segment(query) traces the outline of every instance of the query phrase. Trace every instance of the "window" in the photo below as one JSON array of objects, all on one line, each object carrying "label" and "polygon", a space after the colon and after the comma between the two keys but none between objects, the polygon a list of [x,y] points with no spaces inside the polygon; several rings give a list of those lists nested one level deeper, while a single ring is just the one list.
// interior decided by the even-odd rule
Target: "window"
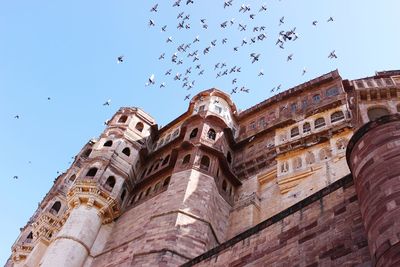
[{"label": "window", "polygon": [[382,116],[389,115],[389,111],[385,108],[381,107],[375,107],[368,110],[368,117],[370,121],[376,120],[377,119]]},{"label": "window", "polygon": [[249,128],[251,130],[255,130],[256,129],[256,125],[255,121],[254,121],[250,123]]},{"label": "window", "polygon": [[125,115],[123,115],[119,118],[118,123],[125,123],[127,120],[127,116]]},{"label": "window", "polygon": [[309,151],[306,153],[305,160],[308,166],[309,165],[310,165],[314,163],[315,161],[315,156],[314,156],[313,152]]},{"label": "window", "polygon": [[72,183],[75,181],[76,177],[76,175],[74,174],[71,176],[70,177],[68,181]]},{"label": "window", "polygon": [[105,142],[103,146],[106,147],[111,147],[113,143],[111,140],[109,140]]},{"label": "window", "polygon": [[311,132],[311,126],[309,122],[307,122],[303,124],[303,133],[306,133]]},{"label": "window", "polygon": [[205,105],[201,105],[200,107],[199,105],[199,112],[201,112],[205,110]]},{"label": "window", "polygon": [[173,132],[172,137],[172,138],[176,138],[177,137],[179,133],[179,129],[177,129]]},{"label": "window", "polygon": [[319,103],[321,99],[320,100],[320,96],[321,95],[317,94],[313,96],[313,103],[315,104]]},{"label": "window", "polygon": [[300,169],[302,166],[302,161],[301,157],[296,157],[294,160],[293,165],[295,169]]},{"label": "window", "polygon": [[290,107],[290,109],[292,113],[296,112],[297,108],[297,104],[296,103],[292,103]]},{"label": "window", "polygon": [[86,176],[90,177],[94,177],[96,174],[98,170],[96,167],[94,167],[90,169],[89,170],[86,175]]},{"label": "window", "polygon": [[220,114],[222,112],[222,108],[219,106],[215,106],[215,111]]},{"label": "window", "polygon": [[198,132],[198,128],[196,128],[192,130],[190,134],[190,139],[195,138],[196,137]]},{"label": "window", "polygon": [[225,191],[226,193],[227,189],[227,182],[224,180],[222,183],[222,187],[223,191]]},{"label": "window", "polygon": [[50,213],[54,215],[57,215],[61,207],[61,205],[60,201],[56,201],[52,206],[50,210]]},{"label": "window", "polygon": [[165,141],[167,144],[170,140],[171,136],[172,135],[168,134],[165,140]]},{"label": "window", "polygon": [[126,190],[123,190],[123,191],[120,198],[121,200],[121,202],[123,202],[125,198],[126,194]]},{"label": "window", "polygon": [[325,126],[325,122],[324,118],[321,117],[321,118],[316,119],[314,123],[315,125],[315,129]]},{"label": "window", "polygon": [[85,150],[85,152],[83,154],[84,157],[89,157],[92,151],[92,149],[89,149]]},{"label": "window", "polygon": [[114,188],[116,181],[115,177],[113,176],[109,176],[107,179],[105,184],[107,189],[111,190],[110,191]]},{"label": "window", "polygon": [[332,114],[331,115],[331,121],[332,123],[335,122],[339,121],[343,119],[344,119],[344,115],[342,111],[337,111]]},{"label": "window", "polygon": [[299,129],[297,126],[291,129],[291,138],[295,137],[299,135]]},{"label": "window", "polygon": [[216,138],[216,133],[214,129],[210,128],[207,135],[209,139],[215,140]]},{"label": "window", "polygon": [[339,89],[335,87],[333,88],[331,88],[327,89],[326,94],[327,97],[335,96],[339,94]]},{"label": "window", "polygon": [[122,153],[129,157],[130,155],[130,149],[127,147],[125,147],[122,151]]},{"label": "window", "polygon": [[164,143],[164,139],[161,139],[159,142],[158,146],[161,147]]},{"label": "window", "polygon": [[230,152],[228,150],[227,155],[227,160],[230,165],[232,162],[232,157]]},{"label": "window", "polygon": [[332,156],[331,151],[330,149],[326,148],[322,148],[319,153],[319,159],[321,160],[325,160],[331,157]]},{"label": "window", "polygon": [[164,159],[162,163],[162,166],[166,165],[169,161],[170,157],[170,155],[169,155],[165,158]]},{"label": "window", "polygon": [[189,154],[185,155],[185,156],[182,161],[182,165],[188,164],[190,162],[190,158],[191,156],[192,155]]},{"label": "window", "polygon": [[210,159],[209,157],[204,155],[201,159],[200,166],[200,168],[206,171],[208,171],[210,163]]},{"label": "window", "polygon": [[170,176],[166,178],[163,183],[163,187],[165,187],[169,185],[170,181],[171,176],[170,178]]},{"label": "window", "polygon": [[135,127],[135,129],[139,131],[140,132],[142,132],[144,128],[144,124],[142,122],[138,122]]},{"label": "window", "polygon": [[301,106],[302,105],[301,107],[303,111],[304,110],[307,108],[307,99],[303,99],[302,102]]},{"label": "window", "polygon": [[27,243],[31,243],[33,239],[33,235],[31,231],[26,238],[25,241]]}]

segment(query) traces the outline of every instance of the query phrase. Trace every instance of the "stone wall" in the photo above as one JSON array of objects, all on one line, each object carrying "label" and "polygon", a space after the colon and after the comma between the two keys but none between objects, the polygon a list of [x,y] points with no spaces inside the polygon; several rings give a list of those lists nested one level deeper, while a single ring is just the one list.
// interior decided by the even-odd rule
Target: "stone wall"
[{"label": "stone wall", "polygon": [[357,197],[351,176],[346,176],[326,188],[303,200],[291,207],[235,237],[221,245],[185,264],[185,266],[307,266],[370,266],[371,262],[366,235],[361,216]]}]

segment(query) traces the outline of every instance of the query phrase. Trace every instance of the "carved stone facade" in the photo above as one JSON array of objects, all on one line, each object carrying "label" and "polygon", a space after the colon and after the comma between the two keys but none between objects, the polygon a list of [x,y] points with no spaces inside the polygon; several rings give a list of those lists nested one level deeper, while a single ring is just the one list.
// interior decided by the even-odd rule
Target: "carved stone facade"
[{"label": "carved stone facade", "polygon": [[[399,184],[399,115],[394,115],[400,111],[400,71],[377,72],[375,76],[351,81],[342,79],[336,70],[276,95],[240,113],[228,95],[217,89],[209,89],[198,94],[191,100],[187,111],[160,130],[154,119],[139,108],[121,108],[112,118],[99,138],[88,142],[65,173],[59,176],[15,242],[7,266],[193,266],[244,266],[360,266],[398,266],[400,228],[397,221],[400,201],[397,196]],[[362,126],[375,119],[374,126]]]}]

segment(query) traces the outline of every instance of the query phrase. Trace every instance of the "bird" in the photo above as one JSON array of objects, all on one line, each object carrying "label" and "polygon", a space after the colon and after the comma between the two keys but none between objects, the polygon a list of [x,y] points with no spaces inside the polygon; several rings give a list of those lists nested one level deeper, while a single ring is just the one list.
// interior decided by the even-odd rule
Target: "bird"
[{"label": "bird", "polygon": [[234,24],[235,18],[232,18],[230,21],[230,25],[232,26]]},{"label": "bird", "polygon": [[233,95],[231,94],[237,93],[237,91],[238,87],[236,87],[232,89],[230,94]]},{"label": "bird", "polygon": [[262,5],[259,10],[259,12],[267,11],[267,6],[266,5]]},{"label": "bird", "polygon": [[226,44],[227,42],[227,38],[223,38],[222,40],[222,44]]},{"label": "bird", "polygon": [[255,14],[251,14],[249,15],[250,19],[254,19],[255,18]]},{"label": "bird", "polygon": [[312,24],[313,26],[317,26],[318,22],[317,20],[313,21]]},{"label": "bird", "polygon": [[196,65],[195,69],[200,69],[201,68],[201,64],[197,64],[199,65]]},{"label": "bird", "polygon": [[257,62],[255,61],[259,61],[260,54],[252,53],[251,52],[250,56],[252,59],[252,63]]},{"label": "bird", "polygon": [[264,76],[264,72],[263,69],[261,69],[258,74],[258,76]]},{"label": "bird", "polygon": [[200,41],[199,36],[200,35],[197,35],[194,40],[193,43],[199,42]]},{"label": "bird", "polygon": [[221,29],[222,28],[226,28],[227,26],[228,21],[224,21],[224,22],[220,24]]},{"label": "bird", "polygon": [[249,90],[251,89],[245,88],[243,85],[240,89],[240,91],[244,92],[249,93]]},{"label": "bird", "polygon": [[236,72],[236,66],[234,66],[230,69],[229,73]]},{"label": "bird", "polygon": [[256,41],[256,37],[254,37],[249,40],[251,40],[251,44],[254,44]]},{"label": "bird", "polygon": [[184,12],[179,12],[181,13],[178,13],[177,19],[183,18]]},{"label": "bird", "polygon": [[266,37],[267,39],[267,35],[265,33],[261,33],[261,34],[257,36],[258,40],[263,41]]},{"label": "bird", "polygon": [[165,32],[166,31],[167,25],[165,25],[161,28],[162,32]]},{"label": "bird", "polygon": [[19,115],[15,115],[14,117],[15,119],[19,119],[21,117]]},{"label": "bird", "polygon": [[151,26],[155,26],[155,24],[154,20],[150,19],[148,24],[151,28]]},{"label": "bird", "polygon": [[293,54],[289,54],[287,57],[287,61],[291,61],[293,58]]},{"label": "bird", "polygon": [[216,45],[217,40],[213,40],[212,42],[211,40],[211,46],[215,47]]},{"label": "bird", "polygon": [[197,74],[199,75],[203,75],[204,74],[204,70],[202,70]]},{"label": "bird", "polygon": [[228,65],[224,62],[222,63],[221,64],[221,68],[227,67],[225,66]]},{"label": "bird", "polygon": [[174,80],[181,80],[181,78],[182,74],[177,73],[174,78]]},{"label": "bird", "polygon": [[231,6],[232,6],[232,4],[233,0],[227,0],[229,1],[224,1],[224,8]]},{"label": "bird", "polygon": [[242,4],[239,10],[239,12],[242,12],[242,10],[244,14],[246,11],[250,11],[251,10],[250,5],[246,5]]},{"label": "bird", "polygon": [[210,46],[206,47],[203,51],[203,54],[207,54],[209,51],[211,47]]},{"label": "bird", "polygon": [[175,6],[178,7],[180,6],[181,0],[176,0],[173,5],[174,8]]},{"label": "bird", "polygon": [[333,58],[337,59],[337,56],[334,49],[331,53],[330,51],[330,55],[329,53],[328,58],[333,59]]},{"label": "bird", "polygon": [[243,25],[239,23],[239,30],[242,31],[246,31],[246,29],[247,25]]},{"label": "bird", "polygon": [[241,46],[245,45],[246,44],[247,44],[246,38],[243,38]]},{"label": "bird", "polygon": [[160,84],[160,88],[162,88],[166,86],[166,84],[167,83],[163,82]]},{"label": "bird", "polygon": [[148,78],[148,82],[147,85],[155,84],[155,75],[154,74],[150,74],[152,75]]},{"label": "bird", "polygon": [[238,83],[237,82],[237,78],[235,78],[232,80],[232,84]]},{"label": "bird", "polygon": [[16,176],[13,176],[13,179],[18,179],[18,176],[14,175]]},{"label": "bird", "polygon": [[166,71],[165,75],[171,75],[172,69],[170,69]]},{"label": "bird", "polygon": [[120,56],[119,57],[118,55],[117,60],[118,65],[119,63],[123,63],[124,61],[124,56],[122,55]]},{"label": "bird", "polygon": [[285,17],[284,16],[280,18],[282,19],[279,20],[279,26],[283,24],[284,24],[284,19]]},{"label": "bird", "polygon": [[51,97],[47,97],[47,100],[50,101],[51,99]]},{"label": "bird", "polygon": [[193,61],[194,62],[199,60],[199,58],[196,54],[196,56],[194,56]]},{"label": "bird", "polygon": [[214,70],[217,70],[215,69],[219,68],[220,63],[216,63],[214,66]]},{"label": "bird", "polygon": [[236,53],[238,51],[239,47],[234,47],[233,49]]},{"label": "bird", "polygon": [[185,96],[184,100],[189,100],[191,94],[189,94]]},{"label": "bird", "polygon": [[193,4],[194,4],[194,1],[192,0],[187,0],[186,3],[186,5]]},{"label": "bird", "polygon": [[104,104],[103,102],[103,106],[109,106],[111,102],[111,99],[108,99]]},{"label": "bird", "polygon": [[165,58],[165,53],[162,53],[159,57],[158,59],[161,60]]},{"label": "bird", "polygon": [[187,75],[191,73],[191,71],[192,67],[188,67],[190,68],[186,69],[185,75]]},{"label": "bird", "polygon": [[158,10],[157,11],[158,5],[158,3],[156,4],[151,8],[150,12],[157,12]]},{"label": "bird", "polygon": [[180,22],[179,21],[177,28],[178,29],[183,29],[185,27],[184,22],[184,21]]},{"label": "bird", "polygon": [[333,17],[329,17],[327,21],[328,22],[333,22],[334,21]]},{"label": "bird", "polygon": [[305,75],[307,71],[305,67],[304,67],[302,71],[302,76],[304,76]]},{"label": "bird", "polygon": [[241,67],[237,67],[239,68],[236,68],[236,72],[241,72]]}]

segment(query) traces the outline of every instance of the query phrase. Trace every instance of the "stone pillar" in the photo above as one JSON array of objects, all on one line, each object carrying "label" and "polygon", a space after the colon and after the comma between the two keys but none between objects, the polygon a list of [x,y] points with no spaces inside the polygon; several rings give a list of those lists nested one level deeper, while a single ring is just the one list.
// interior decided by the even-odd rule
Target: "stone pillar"
[{"label": "stone pillar", "polygon": [[51,244],[44,258],[41,266],[45,267],[64,266],[78,267],[82,266],[88,255],[102,223],[102,218],[100,217],[96,208],[83,205],[81,205],[72,210],[67,220],[55,239]]},{"label": "stone pillar", "polygon": [[375,121],[370,122],[360,128],[354,135],[350,141],[347,150],[346,155],[348,163],[354,178],[362,216],[367,233],[370,252],[375,266],[400,266],[400,150],[400,114],[384,116]]},{"label": "stone pillar", "polygon": [[27,258],[23,266],[26,267],[32,267],[39,266],[40,261],[45,253],[48,247],[48,241],[41,237],[39,237],[33,249]]},{"label": "stone pillar", "polygon": [[66,266],[71,267],[82,267],[88,256],[91,248],[96,239],[102,223],[107,223],[113,220],[119,213],[119,204],[106,192],[101,189],[94,180],[82,180],[76,182],[72,189],[68,193],[67,197],[70,208],[70,213],[65,223],[48,248],[40,265],[42,267]]}]

